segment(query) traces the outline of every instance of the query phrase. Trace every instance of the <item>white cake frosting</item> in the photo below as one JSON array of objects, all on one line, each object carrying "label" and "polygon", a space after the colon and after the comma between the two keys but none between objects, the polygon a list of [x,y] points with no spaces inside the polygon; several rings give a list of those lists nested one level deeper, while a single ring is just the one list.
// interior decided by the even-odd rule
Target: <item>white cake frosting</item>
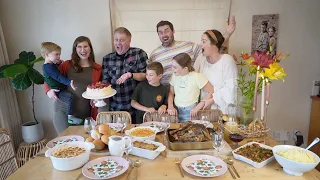
[{"label": "white cake frosting", "polygon": [[100,82],[96,82],[98,83],[87,86],[86,93],[87,96],[92,97],[102,97],[107,96],[111,94],[112,94],[112,89],[110,84]]}]

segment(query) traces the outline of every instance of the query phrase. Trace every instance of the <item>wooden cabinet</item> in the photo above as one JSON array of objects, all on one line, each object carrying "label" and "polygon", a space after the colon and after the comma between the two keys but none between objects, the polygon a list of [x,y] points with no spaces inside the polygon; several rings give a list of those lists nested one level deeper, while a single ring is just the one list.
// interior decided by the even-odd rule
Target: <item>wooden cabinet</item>
[{"label": "wooden cabinet", "polygon": [[[312,102],[311,112],[310,119],[309,131],[308,138],[308,144],[310,144],[316,137],[320,137],[320,97],[315,96],[311,96]],[[320,143],[318,143],[311,148],[311,150],[319,156],[320,156]],[[315,168],[319,171],[320,171],[320,164]]]}]

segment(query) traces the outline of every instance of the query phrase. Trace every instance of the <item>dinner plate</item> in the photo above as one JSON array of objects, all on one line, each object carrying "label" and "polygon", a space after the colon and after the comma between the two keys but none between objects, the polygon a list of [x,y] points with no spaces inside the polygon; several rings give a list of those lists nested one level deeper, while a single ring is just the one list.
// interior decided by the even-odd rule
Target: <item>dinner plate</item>
[{"label": "dinner plate", "polygon": [[95,100],[108,98],[113,96],[118,92],[114,89],[112,89],[112,93],[110,95],[104,96],[99,96],[95,97],[89,96],[86,94],[86,91],[82,93],[82,97],[86,99],[91,99]]},{"label": "dinner plate", "polygon": [[[189,156],[184,159],[183,160],[181,163],[182,168],[187,172],[195,176],[202,177],[215,177],[220,176],[226,173],[227,169],[227,166],[225,162],[219,158],[213,156],[207,155],[192,155],[194,156]],[[191,169],[194,169],[190,167],[191,164],[196,162],[200,160],[201,161],[205,160],[203,159],[210,161],[211,166],[216,166],[214,167],[220,168],[212,175],[210,175],[206,176],[196,172],[196,171]],[[196,167],[199,169],[201,169],[205,167],[200,165]]]},{"label": "dinner plate", "polygon": [[[107,156],[99,158],[90,161],[83,166],[82,170],[82,174],[86,177],[90,179],[110,179],[118,176],[122,174],[127,170],[129,166],[129,162],[124,159],[120,157],[112,156]],[[88,171],[89,168],[95,165],[101,165],[99,164],[103,161],[107,161],[108,159],[113,161],[117,163],[119,167],[120,166],[123,166],[123,168],[119,171],[107,177],[102,177],[104,178],[95,175],[93,172]]]},{"label": "dinner plate", "polygon": [[66,136],[58,137],[54,139],[53,139],[46,144],[47,149],[48,148],[52,148],[56,145],[59,144],[63,144],[67,142],[71,142],[78,141],[84,142],[84,138],[82,136],[74,135],[68,135],[70,136]]},{"label": "dinner plate", "polygon": [[[142,126],[148,126],[153,128],[158,129],[158,132],[163,132],[165,129],[167,125],[165,124],[167,123],[154,121],[148,121],[150,122],[145,122],[139,125]],[[171,127],[170,126],[170,124],[169,124],[167,128]]]},{"label": "dinner plate", "polygon": [[199,120],[191,120],[192,123],[201,124],[202,124],[207,128],[213,128],[213,124],[207,121]]}]

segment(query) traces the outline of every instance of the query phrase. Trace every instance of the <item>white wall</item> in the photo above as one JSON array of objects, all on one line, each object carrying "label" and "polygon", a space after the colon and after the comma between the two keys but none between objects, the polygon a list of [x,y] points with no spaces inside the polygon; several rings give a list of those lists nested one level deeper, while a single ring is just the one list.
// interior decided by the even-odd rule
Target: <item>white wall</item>
[{"label": "white wall", "polygon": [[240,54],[242,49],[250,53],[251,43],[250,45],[251,37],[252,15],[267,14],[279,14],[278,49],[290,53],[290,57],[280,63],[285,69],[288,75],[285,79],[285,82],[277,81],[271,85],[271,100],[268,110],[268,123],[273,131],[280,130],[286,130],[291,132],[295,129],[299,130],[303,133],[306,144],[308,134],[311,106],[310,93],[311,95],[312,80],[320,80],[320,46],[319,44],[320,38],[319,34],[320,30],[320,25],[319,21],[320,13],[319,9],[320,5],[320,1],[316,0],[270,0],[266,1],[262,0],[235,0],[232,6],[232,12],[236,15],[237,25],[237,29],[230,41],[231,53]]},{"label": "white wall", "polygon": [[[301,130],[307,141],[310,111],[310,97],[312,80],[320,80],[320,55],[319,38],[320,26],[317,18],[320,17],[320,11],[316,8],[320,7],[320,1],[316,0],[233,0],[232,13],[236,15],[237,29],[230,41],[230,53],[239,54],[242,49],[249,52],[251,47],[251,33],[252,15],[265,14],[279,14],[278,49],[291,54],[289,58],[282,63],[288,75],[284,83],[278,81],[271,84],[271,104],[268,110],[269,124],[272,130],[287,130],[291,132],[295,129]],[[63,58],[68,59],[71,53],[71,47],[74,39],[79,35],[85,35],[91,38],[98,62],[101,62],[101,57],[111,51],[111,37],[108,5],[108,1],[100,0],[89,1],[79,0],[58,0],[45,3],[40,0],[0,0],[0,20],[2,24],[7,45],[9,57],[14,60],[20,51],[28,49],[38,53],[40,41],[55,41],[63,47]],[[45,122],[45,128],[51,138],[53,135],[51,116],[52,102],[43,94],[42,87],[37,87],[36,105],[38,118]],[[32,119],[30,106],[29,106],[27,92],[20,92],[18,96],[22,118],[27,121]],[[154,1],[160,15],[162,10],[170,7],[170,3],[160,3],[160,1]],[[154,29],[150,29],[155,36],[155,24],[160,20],[155,17],[151,16],[149,22],[153,24]],[[179,36],[177,40],[189,40],[184,36]],[[153,41],[159,42],[157,37],[153,37]],[[199,16],[199,24],[203,18]],[[145,45],[133,44],[142,47]]]},{"label": "white wall", "polygon": [[[7,47],[10,60],[13,62],[18,56],[19,52],[23,50],[27,50],[34,51],[37,56],[40,56],[40,43],[44,41],[52,41],[58,44],[62,47],[62,59],[70,59],[71,55],[73,42],[75,38],[81,35],[89,37],[92,42],[97,62],[101,64],[103,56],[111,52],[111,33],[109,9],[109,2],[106,0],[95,0],[91,1],[81,0],[56,0],[52,1],[34,0],[0,0],[0,20],[2,24]],[[56,136],[55,131],[51,122],[52,118],[53,103],[45,94],[41,85],[36,88],[35,104],[36,102],[36,117],[44,123],[46,133],[49,138]],[[17,93],[20,110],[23,121],[30,121],[33,119],[30,101],[30,92],[24,91]],[[36,68],[42,72],[42,63],[37,63]]]}]

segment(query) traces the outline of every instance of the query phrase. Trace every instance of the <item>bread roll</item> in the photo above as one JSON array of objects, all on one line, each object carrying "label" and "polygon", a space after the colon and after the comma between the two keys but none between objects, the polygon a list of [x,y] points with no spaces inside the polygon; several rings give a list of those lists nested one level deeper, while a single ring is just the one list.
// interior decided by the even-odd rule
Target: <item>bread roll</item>
[{"label": "bread roll", "polygon": [[101,141],[107,145],[108,145],[109,139],[109,135],[102,135],[101,137]]},{"label": "bread roll", "polygon": [[109,126],[105,124],[101,124],[99,127],[99,133],[106,135],[104,134],[110,134],[110,127]]},{"label": "bread roll", "polygon": [[84,141],[87,142],[92,142],[96,139],[91,138],[93,137],[89,137]]},{"label": "bread roll", "polygon": [[101,138],[101,135],[98,130],[92,130],[91,133],[91,137],[96,140]]},{"label": "bread roll", "polygon": [[92,142],[95,146],[95,149],[98,150],[102,150],[105,146],[105,144],[99,139],[97,139]]}]

